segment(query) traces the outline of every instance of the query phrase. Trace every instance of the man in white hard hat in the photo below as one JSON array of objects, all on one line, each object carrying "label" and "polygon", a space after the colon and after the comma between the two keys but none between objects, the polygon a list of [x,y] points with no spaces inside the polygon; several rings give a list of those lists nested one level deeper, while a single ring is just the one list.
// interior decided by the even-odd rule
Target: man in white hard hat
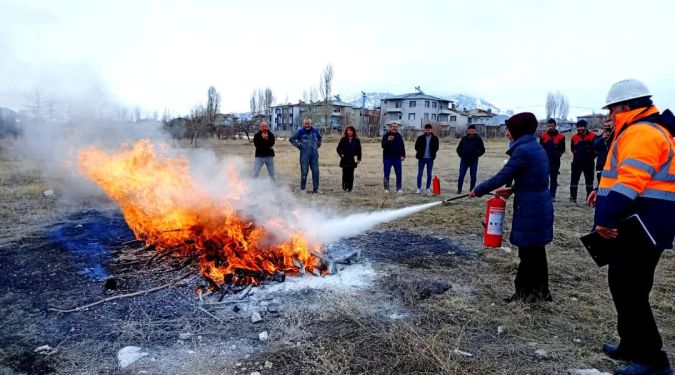
[{"label": "man in white hard hat", "polygon": [[[608,265],[608,282],[617,313],[617,329],[620,339],[618,345],[606,343],[602,346],[602,351],[611,358],[629,362],[627,366],[619,367],[614,374],[629,375],[664,375],[673,373],[667,355],[662,349],[662,340],[649,301],[656,267],[664,249],[672,248],[675,235],[675,179],[675,139],[675,119],[669,110],[661,114],[652,103],[650,93],[644,84],[636,80],[625,80],[616,83],[610,88],[605,106],[615,126],[615,132],[602,173],[598,189],[589,195],[588,204],[595,207],[595,231],[606,240],[621,238],[614,243],[615,251]],[[639,216],[654,242],[635,240],[645,231],[621,226],[623,220],[635,214]]]}]

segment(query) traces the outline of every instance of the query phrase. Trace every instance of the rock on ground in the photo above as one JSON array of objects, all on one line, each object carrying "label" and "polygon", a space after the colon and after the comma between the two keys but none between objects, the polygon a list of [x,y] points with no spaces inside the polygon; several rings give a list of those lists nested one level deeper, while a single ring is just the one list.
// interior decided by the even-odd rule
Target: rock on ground
[{"label": "rock on ground", "polygon": [[120,368],[124,369],[125,368],[142,358],[149,354],[146,352],[142,352],[140,347],[132,346],[126,346],[118,351],[117,357],[119,364]]}]

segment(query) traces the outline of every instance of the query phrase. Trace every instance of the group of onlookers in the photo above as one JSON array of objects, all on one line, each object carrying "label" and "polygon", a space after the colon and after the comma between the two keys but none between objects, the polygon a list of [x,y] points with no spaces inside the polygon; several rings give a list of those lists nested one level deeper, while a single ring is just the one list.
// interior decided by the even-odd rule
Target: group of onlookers
[{"label": "group of onlookers", "polygon": [[[296,131],[288,140],[300,151],[300,190],[306,191],[308,172],[312,172],[312,193],[317,193],[319,186],[319,149],[322,143],[322,137],[319,131],[313,127],[310,118],[303,121],[303,127]],[[405,143],[398,129],[398,124],[393,122],[382,138],[381,143],[383,155],[383,181],[384,191],[388,193],[390,188],[389,184],[391,169],[394,168],[396,192],[402,193],[402,164],[406,156]],[[481,137],[477,135],[475,125],[469,125],[465,136],[461,138],[456,150],[460,160],[459,176],[457,194],[461,193],[466,173],[470,171],[470,189],[475,186],[477,179],[478,158],[484,154],[485,148]],[[434,162],[440,145],[439,138],[433,133],[431,123],[424,126],[424,133],[415,140],[415,155],[418,162],[417,186],[416,193],[423,193],[422,184],[423,175],[426,169],[426,183],[424,192],[431,195],[431,185]],[[340,159],[339,164],[342,170],[342,191],[349,192],[353,191],[354,171],[362,159],[362,148],[354,126],[347,126],[338,144],[336,150]],[[274,152],[275,137],[266,122],[262,122],[259,131],[254,135],[255,157],[253,176],[257,178],[264,164],[267,168],[270,178],[275,181]]]}]

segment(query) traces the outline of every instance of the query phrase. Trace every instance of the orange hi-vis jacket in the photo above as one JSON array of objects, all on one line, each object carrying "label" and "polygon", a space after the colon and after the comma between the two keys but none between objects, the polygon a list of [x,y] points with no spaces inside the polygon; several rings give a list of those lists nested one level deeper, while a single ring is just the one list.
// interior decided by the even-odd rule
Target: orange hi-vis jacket
[{"label": "orange hi-vis jacket", "polygon": [[658,108],[652,106],[648,108],[642,108],[616,114],[615,119],[615,137],[612,141],[599,183],[595,217],[595,224],[615,229],[618,221],[634,213],[639,214],[660,248],[671,248],[675,232],[675,147],[675,139],[666,128],[656,122],[660,119]]}]

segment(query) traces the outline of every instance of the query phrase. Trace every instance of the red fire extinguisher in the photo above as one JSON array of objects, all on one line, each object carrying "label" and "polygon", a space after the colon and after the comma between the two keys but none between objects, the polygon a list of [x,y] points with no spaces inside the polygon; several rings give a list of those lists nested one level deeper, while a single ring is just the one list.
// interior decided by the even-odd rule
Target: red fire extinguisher
[{"label": "red fire extinguisher", "polygon": [[502,242],[503,225],[504,221],[505,209],[506,204],[505,200],[498,196],[495,196],[487,201],[486,220],[484,227],[484,245],[488,247],[500,247]]},{"label": "red fire extinguisher", "polygon": [[432,181],[432,186],[433,190],[432,191],[433,195],[440,195],[440,179],[436,176],[435,175]]}]

